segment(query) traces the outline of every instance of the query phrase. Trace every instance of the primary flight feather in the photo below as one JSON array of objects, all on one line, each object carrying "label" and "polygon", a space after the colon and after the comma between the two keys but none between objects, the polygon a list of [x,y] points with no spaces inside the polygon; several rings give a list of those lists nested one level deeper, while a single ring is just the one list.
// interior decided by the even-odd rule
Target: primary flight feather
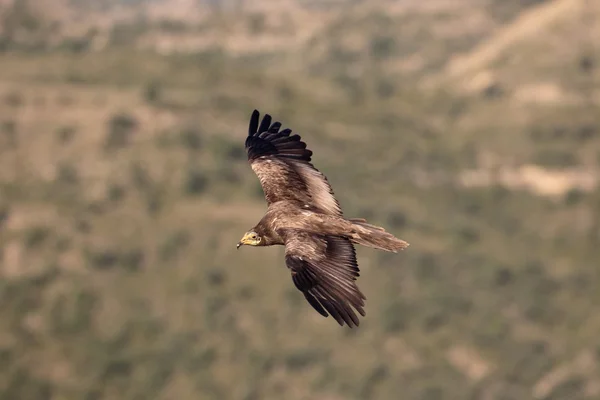
[{"label": "primary flight feather", "polygon": [[359,321],[356,312],[365,317],[364,307],[366,298],[355,284],[359,273],[354,243],[382,250],[394,252],[408,247],[408,243],[395,237],[380,227],[369,224],[363,219],[346,219],[325,176],[311,164],[312,153],[298,135],[287,129],[281,129],[281,122],[273,122],[270,114],[265,114],[261,121],[259,111],[253,110],[245,145],[251,167],[260,180],[268,207],[266,213],[254,228],[244,234],[238,245],[262,246],[285,245],[285,262],[291,273],[293,283],[304,295],[309,304],[324,317],[331,315],[340,325],[359,326]]}]

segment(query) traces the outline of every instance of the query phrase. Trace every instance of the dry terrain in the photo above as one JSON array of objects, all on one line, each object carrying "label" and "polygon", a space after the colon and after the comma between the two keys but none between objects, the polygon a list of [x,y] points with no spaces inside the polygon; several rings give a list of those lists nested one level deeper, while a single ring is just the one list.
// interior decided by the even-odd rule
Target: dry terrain
[{"label": "dry terrain", "polygon": [[[55,0],[0,0],[0,398],[30,400],[99,399],[312,399],[316,400],[373,399],[590,400],[600,398],[600,49],[600,3],[592,0],[329,1]],[[248,117],[254,108],[270,113],[302,136],[314,152],[314,164],[327,175],[347,215],[365,217],[411,243],[409,250],[395,255],[359,248],[360,286],[367,297],[367,314],[358,329],[348,330],[314,312],[294,287],[284,263],[282,248],[233,248],[243,233],[259,219],[266,208],[258,181],[247,164],[243,145]]]}]

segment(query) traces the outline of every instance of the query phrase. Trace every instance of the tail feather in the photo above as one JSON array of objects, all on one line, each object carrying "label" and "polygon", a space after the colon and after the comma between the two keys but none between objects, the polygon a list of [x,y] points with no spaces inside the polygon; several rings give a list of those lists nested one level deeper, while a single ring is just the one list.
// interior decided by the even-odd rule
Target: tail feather
[{"label": "tail feather", "polygon": [[353,243],[377,249],[396,253],[397,251],[402,250],[408,247],[409,243],[398,238],[387,232],[384,228],[370,224],[365,219],[359,218],[348,219],[352,223],[353,231],[353,236],[350,238]]},{"label": "tail feather", "polygon": [[369,228],[381,231],[385,231],[385,229],[381,227],[373,225],[368,223],[366,219],[362,218],[353,218],[349,219],[349,221],[355,224],[361,225]]}]

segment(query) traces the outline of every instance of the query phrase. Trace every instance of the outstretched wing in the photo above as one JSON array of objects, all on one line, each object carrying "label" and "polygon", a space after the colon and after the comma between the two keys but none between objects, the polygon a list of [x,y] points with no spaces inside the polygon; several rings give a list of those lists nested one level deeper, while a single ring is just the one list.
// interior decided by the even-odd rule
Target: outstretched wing
[{"label": "outstretched wing", "polygon": [[300,207],[308,206],[322,213],[333,215],[342,216],[342,211],[325,176],[311,164],[312,151],[308,150],[298,134],[291,135],[291,129],[281,129],[281,122],[272,122],[270,114],[265,114],[259,125],[259,112],[254,109],[249,125],[249,130],[245,145],[251,167],[259,179],[268,204],[283,200],[293,201]]},{"label": "outstretched wing", "polygon": [[351,328],[359,325],[359,320],[354,310],[358,311],[359,315],[365,316],[364,306],[366,298],[360,291],[355,282],[359,274],[355,250],[352,244],[347,238],[332,236],[318,235],[303,231],[290,230],[286,234],[285,255],[286,265],[290,269],[295,286],[303,293],[306,299],[314,309],[324,316],[332,315],[340,325],[346,324]]}]

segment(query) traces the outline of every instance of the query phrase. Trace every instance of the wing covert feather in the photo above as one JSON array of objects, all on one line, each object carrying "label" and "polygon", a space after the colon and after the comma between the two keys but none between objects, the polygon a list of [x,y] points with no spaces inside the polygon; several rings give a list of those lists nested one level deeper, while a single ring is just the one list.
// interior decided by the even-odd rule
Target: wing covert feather
[{"label": "wing covert feather", "polygon": [[259,179],[268,205],[283,200],[296,202],[301,208],[307,205],[323,213],[333,215],[342,216],[341,208],[326,177],[311,164],[312,151],[306,148],[306,145],[297,134],[292,135],[290,129],[280,130],[281,122],[272,122],[272,117],[267,113],[259,123],[260,113],[255,109],[250,120],[248,136],[245,143],[249,161],[253,170]]}]

